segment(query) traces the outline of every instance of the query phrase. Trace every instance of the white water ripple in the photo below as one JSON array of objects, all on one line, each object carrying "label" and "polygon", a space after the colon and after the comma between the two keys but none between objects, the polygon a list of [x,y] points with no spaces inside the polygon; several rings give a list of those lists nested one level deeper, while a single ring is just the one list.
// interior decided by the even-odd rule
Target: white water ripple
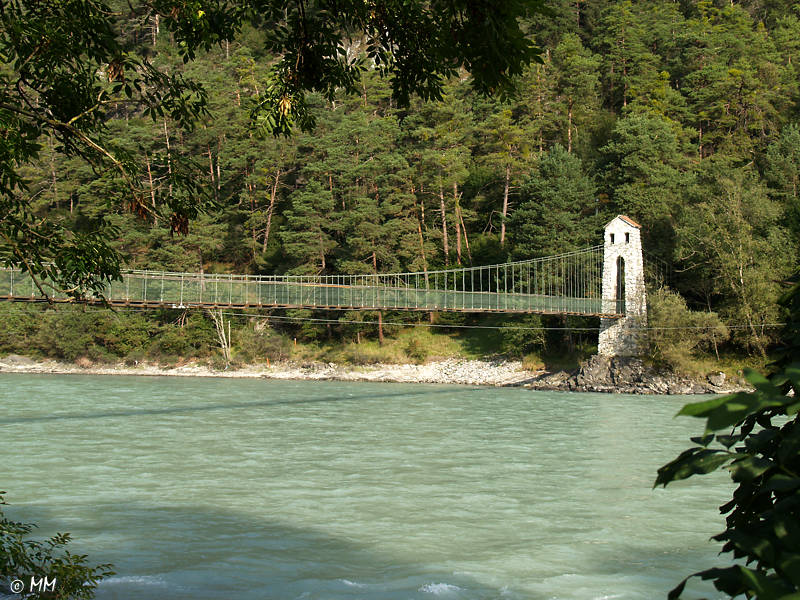
[{"label": "white water ripple", "polygon": [[442,595],[457,592],[463,589],[453,584],[443,583],[431,583],[421,586],[418,591],[435,595]]}]

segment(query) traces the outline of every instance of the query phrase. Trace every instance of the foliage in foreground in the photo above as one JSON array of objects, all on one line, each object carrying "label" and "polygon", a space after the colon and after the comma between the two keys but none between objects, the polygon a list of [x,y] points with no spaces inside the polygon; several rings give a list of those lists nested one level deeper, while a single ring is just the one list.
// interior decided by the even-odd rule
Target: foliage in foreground
[{"label": "foliage in foreground", "polygon": [[[65,547],[71,539],[69,534],[59,533],[43,542],[27,539],[35,525],[8,520],[3,513],[2,506],[6,504],[0,491],[0,582],[19,580],[25,583],[27,592],[23,592],[20,597],[32,599],[55,599],[60,600],[93,598],[98,582],[114,574],[109,563],[91,566],[86,563],[86,555],[71,554]],[[38,580],[47,577],[49,581],[55,581],[54,591],[30,591],[31,576]]]},{"label": "foliage in foreground", "polygon": [[[780,302],[790,310],[791,318],[784,332],[784,348],[768,378],[754,371],[747,371],[747,379],[755,388],[754,392],[736,394],[684,406],[679,414],[706,418],[706,430],[703,436],[692,438],[695,445],[659,470],[655,485],[662,485],[697,474],[706,474],[724,466],[738,485],[731,500],[719,509],[726,517],[726,530],[712,538],[723,543],[722,553],[730,553],[737,563],[729,567],[708,569],[692,575],[712,581],[717,589],[732,596],[743,595],[763,600],[800,598],[800,398],[800,276],[795,276],[792,286]],[[687,578],[670,593],[669,599],[681,597]]]},{"label": "foliage in foreground", "polygon": [[[113,244],[121,232],[102,215],[84,220],[79,226],[35,215],[38,178],[29,174],[49,149],[89,175],[90,188],[99,177],[110,177],[110,185],[99,193],[107,206],[125,207],[148,221],[168,223],[170,232],[187,234],[189,221],[215,206],[220,185],[211,197],[195,161],[169,142],[169,129],[188,136],[199,119],[208,115],[208,95],[203,84],[183,75],[181,67],[212,48],[230,44],[248,26],[262,32],[263,63],[271,65],[248,109],[258,130],[276,135],[290,133],[295,124],[309,131],[316,121],[306,101],[306,92],[316,92],[332,102],[339,91],[360,92],[360,76],[369,68],[390,79],[393,102],[407,106],[413,93],[425,99],[440,99],[444,82],[464,68],[472,74],[472,87],[487,94],[509,90],[511,79],[540,54],[521,28],[518,20],[541,7],[541,0],[507,0],[491,3],[385,0],[377,5],[370,1],[330,2],[295,2],[235,0],[230,2],[157,0],[153,1],[15,0],[0,3],[0,263],[29,271],[43,294],[50,283],[78,298],[87,291],[100,295],[108,281],[119,278],[122,255]],[[127,130],[130,112],[163,127],[166,145],[164,170],[155,173],[155,181],[165,184],[168,194],[155,194],[153,165],[144,140],[118,137],[108,123],[124,115]],[[148,38],[155,46],[161,28],[170,39],[167,54],[176,58],[169,69],[150,48]],[[352,56],[350,51],[355,39],[364,43],[366,56]],[[57,180],[55,163],[51,163],[52,180]]]}]

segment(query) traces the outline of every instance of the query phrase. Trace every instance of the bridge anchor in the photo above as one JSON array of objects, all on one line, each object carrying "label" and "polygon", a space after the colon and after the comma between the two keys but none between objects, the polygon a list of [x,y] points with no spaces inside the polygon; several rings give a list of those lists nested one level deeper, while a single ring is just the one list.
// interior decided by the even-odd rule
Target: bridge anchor
[{"label": "bridge anchor", "polygon": [[598,345],[598,355],[607,357],[618,356],[637,356],[643,352],[646,344],[645,331],[647,321],[646,298],[640,224],[621,214],[605,225],[602,284],[603,314],[622,314],[620,319],[601,318]]}]

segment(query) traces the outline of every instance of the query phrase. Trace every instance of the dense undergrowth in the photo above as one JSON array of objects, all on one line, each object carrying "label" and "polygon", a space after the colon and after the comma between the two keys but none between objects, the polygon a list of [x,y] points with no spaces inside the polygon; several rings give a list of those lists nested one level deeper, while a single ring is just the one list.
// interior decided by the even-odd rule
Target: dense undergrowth
[{"label": "dense undergrowth", "polygon": [[[55,307],[0,302],[0,355],[17,354],[37,359],[51,359],[82,364],[156,364],[167,367],[196,362],[217,368],[289,361],[300,363],[319,362],[353,365],[423,363],[451,358],[521,360],[527,369],[572,370],[596,351],[598,321],[590,318],[529,315],[501,315],[477,316],[443,313],[383,313],[383,341],[379,338],[376,312],[271,311],[255,313],[222,313],[229,350],[227,361],[212,316],[207,312],[168,309],[144,311],[60,305]],[[650,292],[648,348],[644,358],[663,369],[696,376],[722,371],[735,378],[747,367],[762,368],[767,356],[745,354],[730,342],[730,333],[714,313],[690,311],[679,295],[666,291]]]}]

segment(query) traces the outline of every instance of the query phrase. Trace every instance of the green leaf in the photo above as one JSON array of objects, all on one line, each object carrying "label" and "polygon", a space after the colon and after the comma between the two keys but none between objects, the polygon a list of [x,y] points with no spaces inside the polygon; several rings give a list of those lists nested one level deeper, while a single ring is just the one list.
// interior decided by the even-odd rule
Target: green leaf
[{"label": "green leaf", "polygon": [[761,392],[769,396],[782,396],[780,389],[762,374],[750,368],[745,368],[744,373],[745,379],[755,387],[757,391]]},{"label": "green leaf", "polygon": [[[796,423],[792,429],[784,434],[782,441],[777,451],[777,458],[782,463],[792,462],[800,453],[800,426]],[[797,421],[797,417],[795,417],[795,421]]]},{"label": "green leaf", "polygon": [[713,399],[684,405],[676,415],[677,416],[693,416],[700,417],[707,416],[710,412],[726,402],[732,396],[724,396]]},{"label": "green leaf", "polygon": [[[691,437],[690,440],[695,443],[701,446],[706,447],[714,440],[715,436],[712,434],[707,434],[703,436]],[[723,436],[718,436],[717,440],[718,439]],[[725,446],[730,448],[730,445]],[[724,446],[724,442],[722,442]]]},{"label": "green leaf", "polygon": [[800,478],[780,473],[777,473],[768,478],[763,488],[767,491],[778,491],[783,492],[790,491],[794,489],[800,488]]},{"label": "green leaf", "polygon": [[675,600],[679,598],[683,591],[687,582],[693,576],[689,576],[683,580],[674,588],[668,593],[668,600]]},{"label": "green leaf", "polygon": [[785,595],[788,590],[783,586],[773,577],[768,576],[760,572],[741,566],[737,566],[741,574],[741,579],[748,591],[755,593],[760,600],[777,600]]},{"label": "green leaf", "polygon": [[[741,436],[737,435],[717,435],[716,440],[723,446],[728,449],[736,443],[741,440]],[[714,437],[711,433],[711,437]]]},{"label": "green leaf", "polygon": [[727,468],[731,473],[732,479],[737,482],[750,481],[759,476],[771,468],[776,464],[769,460],[752,456],[736,460],[730,464]]},{"label": "green leaf", "polygon": [[722,450],[714,450],[699,448],[691,448],[683,453],[677,458],[659,469],[657,478],[654,487],[658,485],[666,485],[670,482],[688,478],[693,475],[712,472],[736,456],[736,454]]},{"label": "green leaf", "polygon": [[790,380],[795,391],[800,391],[800,362],[794,362],[785,368],[784,373],[786,377]]},{"label": "green leaf", "polygon": [[781,395],[779,389],[764,378],[753,377],[751,382],[761,389],[754,393],[742,392],[703,402],[695,403],[684,406],[677,415],[682,415],[700,417],[707,417],[706,431],[716,431],[738,425],[748,416],[769,407],[780,406],[787,403],[787,399]]},{"label": "green leaf", "polygon": [[800,586],[800,555],[793,553],[788,556],[784,553],[781,558],[777,566],[782,574],[790,580],[796,586]]}]

